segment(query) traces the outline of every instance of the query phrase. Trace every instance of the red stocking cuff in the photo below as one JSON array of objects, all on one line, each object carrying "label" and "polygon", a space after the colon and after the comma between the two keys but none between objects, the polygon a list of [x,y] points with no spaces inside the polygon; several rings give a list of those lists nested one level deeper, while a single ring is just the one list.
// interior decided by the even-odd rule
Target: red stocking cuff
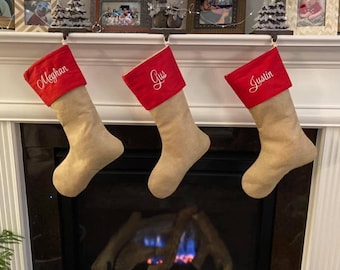
[{"label": "red stocking cuff", "polygon": [[283,64],[277,48],[276,47],[261,55],[243,66],[242,66],[231,73],[225,76],[225,78],[243,103],[248,109],[257,105],[290,88],[292,84]]},{"label": "red stocking cuff", "polygon": [[167,46],[163,49],[140,64],[123,76],[123,80],[144,107],[145,109],[150,110],[156,107],[173,96],[185,87],[185,83],[174,57],[170,47]]},{"label": "red stocking cuff", "polygon": [[41,98],[48,107],[57,99],[68,92],[80,86],[86,85],[86,81],[81,72],[73,56],[71,51],[67,45],[65,45],[60,48],[48,54],[33,64],[24,74],[24,78]]}]

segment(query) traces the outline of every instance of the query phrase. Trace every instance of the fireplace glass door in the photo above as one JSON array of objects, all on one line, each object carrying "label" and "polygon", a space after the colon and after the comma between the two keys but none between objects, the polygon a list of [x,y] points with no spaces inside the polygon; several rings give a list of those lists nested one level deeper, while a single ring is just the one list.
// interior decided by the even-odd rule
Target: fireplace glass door
[{"label": "fireplace glass door", "polygon": [[[109,131],[124,142],[125,152],[121,157],[104,168],[94,177],[85,191],[75,198],[67,198],[57,193],[51,182],[53,170],[66,157],[68,150],[67,139],[60,125],[47,125],[21,124],[22,135],[31,236],[34,269],[97,270],[259,270],[273,269],[279,270],[283,261],[288,260],[286,264],[292,269],[297,270],[300,264],[312,164],[295,170],[288,174],[279,186],[271,195],[264,199],[258,200],[250,198],[242,191],[241,184],[242,175],[256,159],[260,150],[260,144],[256,128],[201,128],[210,136],[212,143],[209,150],[188,172],[176,192],[167,199],[158,199],[152,196],[147,187],[147,180],[161,153],[161,142],[156,126],[108,126]],[[315,141],[316,130],[305,131]],[[293,181],[299,181],[299,187],[292,191]],[[291,247],[285,246],[285,239],[293,242]],[[285,250],[290,248],[295,252],[293,256]],[[284,207],[290,206],[290,212]]]}]

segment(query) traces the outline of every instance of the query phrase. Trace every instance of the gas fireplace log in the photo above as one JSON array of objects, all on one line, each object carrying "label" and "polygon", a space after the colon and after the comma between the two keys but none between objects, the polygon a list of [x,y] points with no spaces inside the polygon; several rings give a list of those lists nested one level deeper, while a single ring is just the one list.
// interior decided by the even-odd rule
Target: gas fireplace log
[{"label": "gas fireplace log", "polygon": [[137,237],[138,233],[134,230],[134,236],[130,240],[128,244],[124,247],[115,260],[115,270],[129,270],[134,268],[137,264],[141,263],[145,263],[151,258],[155,256],[155,250],[159,248],[153,247],[146,247],[144,244],[143,237],[147,236],[143,234],[143,230],[144,231],[148,232],[150,228],[155,228],[159,224],[168,224],[168,226],[160,226],[157,230],[157,234],[163,234],[167,235],[171,232],[173,223],[174,223],[176,215],[174,214],[163,214],[161,215],[155,216],[143,219],[139,222],[138,231],[143,238]]},{"label": "gas fireplace log", "polygon": [[109,263],[113,268],[114,261],[118,253],[121,249],[133,236],[139,226],[141,222],[141,213],[135,212],[131,214],[128,220],[120,229],[114,236],[113,235],[104,249],[99,255],[91,266],[91,270],[107,270]]},{"label": "gas fireplace log", "polygon": [[116,261],[114,267],[115,265],[114,270],[131,270],[135,268],[138,264],[142,263],[146,263],[148,259],[150,259],[154,254],[155,247],[145,247],[133,241],[130,241],[129,243],[122,251],[119,255]]},{"label": "gas fireplace log", "polygon": [[[174,214],[165,214],[143,219],[141,217],[141,213],[132,213],[127,222],[121,226],[120,230],[113,236],[110,239],[108,243],[102,252],[101,252],[92,265],[91,270],[107,270],[107,265],[110,264],[112,270],[115,261],[117,261],[119,256],[121,256],[120,250],[127,244],[126,243],[130,241],[134,238],[137,231],[143,228],[147,228],[155,224],[162,223],[167,223],[171,224],[174,222],[176,215]],[[170,233],[171,226],[167,229],[163,227],[163,231],[159,231],[162,233]],[[146,261],[150,256],[144,260]],[[124,260],[124,258],[121,259]]]},{"label": "gas fireplace log", "polygon": [[156,256],[160,256],[164,259],[162,264],[152,265],[148,266],[148,270],[170,270],[173,265],[175,261],[180,241],[180,239],[188,224],[191,220],[193,215],[197,212],[197,207],[187,207],[180,211],[177,216],[171,233],[169,237],[169,240],[165,247],[157,249]]},{"label": "gas fireplace log", "polygon": [[200,246],[193,260],[192,264],[195,268],[196,269],[200,270],[201,269],[203,264],[205,261],[205,260],[209,254],[209,250],[208,243],[206,242],[204,237],[201,237],[200,244]]},{"label": "gas fireplace log", "polygon": [[204,212],[200,212],[193,215],[193,219],[196,221],[204,236],[207,238],[209,251],[210,255],[213,257],[216,267],[219,268],[221,267],[224,270],[232,270],[232,259],[230,255],[229,251],[225,244],[219,236],[217,231],[206,214]]}]

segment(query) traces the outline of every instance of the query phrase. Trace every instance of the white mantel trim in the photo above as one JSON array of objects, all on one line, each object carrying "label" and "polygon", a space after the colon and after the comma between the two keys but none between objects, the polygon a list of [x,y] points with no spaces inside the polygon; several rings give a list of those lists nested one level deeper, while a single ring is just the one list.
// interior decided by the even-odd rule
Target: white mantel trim
[{"label": "white mantel trim", "polygon": [[326,128],[319,130],[317,143],[318,149],[318,157],[314,164],[307,223],[306,228],[302,266],[301,270],[318,270],[323,269],[332,270],[336,270],[340,269],[340,198],[340,165],[340,128]]},{"label": "white mantel trim", "polygon": [[17,245],[13,245],[14,250],[14,254],[11,265],[13,270],[29,270],[33,269],[32,264],[31,248],[26,193],[24,178],[24,173],[21,140],[20,129],[19,125],[9,122],[0,122],[0,206],[0,230],[6,229],[11,230],[15,233],[24,237],[23,242]]}]

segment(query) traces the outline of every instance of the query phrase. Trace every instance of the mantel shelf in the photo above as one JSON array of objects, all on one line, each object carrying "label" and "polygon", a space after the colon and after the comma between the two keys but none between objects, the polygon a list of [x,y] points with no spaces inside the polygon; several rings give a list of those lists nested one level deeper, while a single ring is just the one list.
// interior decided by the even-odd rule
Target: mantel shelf
[{"label": "mantel shelf", "polygon": [[[66,40],[87,80],[87,88],[104,122],[111,123],[151,123],[150,116],[140,105],[122,81],[121,76],[131,68],[167,45],[170,45],[186,82],[185,92],[195,120],[201,125],[232,125],[243,126],[254,125],[250,115],[224,80],[224,75],[255,58],[272,47],[271,35],[231,34],[172,34],[166,43],[162,34],[131,33],[70,33]],[[340,65],[340,36],[295,36],[283,35],[278,37],[277,44],[282,58],[293,83],[291,92],[298,115],[303,126],[309,127],[330,126],[340,126],[340,94],[338,90]],[[2,88],[0,94],[0,120],[44,122],[57,122],[56,118],[24,81],[22,74],[36,60],[61,46],[63,37],[62,33],[33,33],[7,32],[0,32],[0,71],[2,75]]]},{"label": "mantel shelf", "polygon": [[[199,46],[203,45],[224,46],[250,46],[267,46],[271,44],[271,36],[267,35],[235,34],[171,34],[168,39],[168,43],[174,45],[182,45]],[[70,33],[67,38],[67,43],[96,44],[164,44],[165,40],[163,34],[131,33]],[[279,46],[314,47],[340,47],[340,36],[316,35],[302,35],[298,36],[294,35],[279,35],[277,42]],[[61,43],[63,37],[62,33],[32,32],[26,32],[0,31],[0,37],[1,43]]]}]

